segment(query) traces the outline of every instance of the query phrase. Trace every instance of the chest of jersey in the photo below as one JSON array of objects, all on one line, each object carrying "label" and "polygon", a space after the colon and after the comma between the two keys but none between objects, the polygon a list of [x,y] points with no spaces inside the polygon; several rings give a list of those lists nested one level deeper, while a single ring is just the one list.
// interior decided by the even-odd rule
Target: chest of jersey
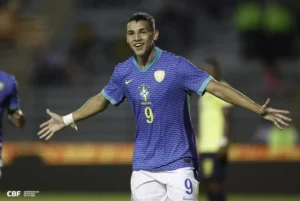
[{"label": "chest of jersey", "polygon": [[135,104],[146,105],[151,105],[158,101],[165,99],[173,93],[176,82],[175,76],[173,72],[168,70],[164,68],[156,68],[145,72],[135,71],[127,75],[123,81],[125,94],[127,100]]}]

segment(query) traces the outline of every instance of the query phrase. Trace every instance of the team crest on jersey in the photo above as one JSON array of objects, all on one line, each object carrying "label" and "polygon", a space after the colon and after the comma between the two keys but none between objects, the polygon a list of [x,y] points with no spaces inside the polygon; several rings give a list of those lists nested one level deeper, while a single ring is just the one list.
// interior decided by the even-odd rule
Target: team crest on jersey
[{"label": "team crest on jersey", "polygon": [[154,72],[154,76],[156,81],[160,83],[161,82],[164,80],[165,76],[165,71],[159,70],[158,70]]},{"label": "team crest on jersey", "polygon": [[5,86],[6,85],[2,82],[0,82],[0,91],[4,90]]},{"label": "team crest on jersey", "polygon": [[151,103],[150,101],[149,103],[150,93],[150,86],[146,84],[143,84],[139,86],[139,94],[142,100],[141,104],[144,105],[150,105]]}]

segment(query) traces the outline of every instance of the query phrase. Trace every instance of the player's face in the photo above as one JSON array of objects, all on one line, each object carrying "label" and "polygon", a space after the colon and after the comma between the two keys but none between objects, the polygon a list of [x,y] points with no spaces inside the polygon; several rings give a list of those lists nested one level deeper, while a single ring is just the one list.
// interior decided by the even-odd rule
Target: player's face
[{"label": "player's face", "polygon": [[139,21],[132,21],[127,24],[127,35],[126,33],[127,38],[127,42],[133,51],[136,56],[142,56],[144,55],[150,50],[158,36],[158,31],[152,29],[151,25],[146,21],[141,20]]}]

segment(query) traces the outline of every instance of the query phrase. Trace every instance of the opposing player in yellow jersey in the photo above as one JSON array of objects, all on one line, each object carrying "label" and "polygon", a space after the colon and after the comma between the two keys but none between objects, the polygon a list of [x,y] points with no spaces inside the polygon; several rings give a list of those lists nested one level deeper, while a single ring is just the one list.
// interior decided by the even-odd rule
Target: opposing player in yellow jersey
[{"label": "opposing player in yellow jersey", "polygon": [[[201,186],[208,197],[208,201],[225,201],[226,197],[224,192],[223,185],[226,175],[227,163],[228,143],[230,139],[230,123],[231,119],[230,117],[232,105],[208,93],[199,99],[198,104],[199,112],[198,145],[200,169],[199,175]],[[205,66],[205,71],[209,73],[214,79],[223,84],[229,86],[221,77],[219,66],[216,60],[212,59],[207,59]]]}]

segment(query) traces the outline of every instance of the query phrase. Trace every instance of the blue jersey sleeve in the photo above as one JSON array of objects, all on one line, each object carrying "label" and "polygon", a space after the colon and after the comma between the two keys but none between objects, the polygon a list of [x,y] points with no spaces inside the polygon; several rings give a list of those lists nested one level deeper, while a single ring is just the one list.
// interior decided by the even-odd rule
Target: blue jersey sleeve
[{"label": "blue jersey sleeve", "polygon": [[206,87],[211,80],[213,78],[207,73],[197,68],[197,67],[187,60],[181,57],[178,66],[177,70],[178,68],[179,80],[182,87],[183,85],[184,90],[195,92],[199,95],[203,95],[205,91]]},{"label": "blue jersey sleeve", "polygon": [[125,98],[125,95],[121,86],[121,82],[119,69],[117,68],[120,68],[118,64],[115,68],[114,72],[107,86],[106,85],[102,91],[103,96],[113,105],[117,105],[116,106],[123,102]]},{"label": "blue jersey sleeve", "polygon": [[18,91],[18,84],[15,78],[13,77],[12,76],[13,84],[12,82],[11,92],[8,98],[8,103],[7,101],[8,106],[7,104],[9,110],[15,110],[19,108],[20,100],[19,102]]}]

